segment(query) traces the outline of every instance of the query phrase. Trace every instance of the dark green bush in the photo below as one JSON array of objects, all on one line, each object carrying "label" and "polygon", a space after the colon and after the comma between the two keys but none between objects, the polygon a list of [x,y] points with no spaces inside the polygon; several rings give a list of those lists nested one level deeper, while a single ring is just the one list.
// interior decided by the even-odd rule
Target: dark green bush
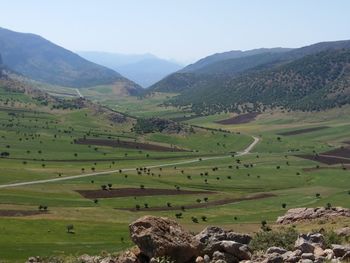
[{"label": "dark green bush", "polygon": [[250,244],[250,246],[253,251],[257,251],[261,250],[264,251],[268,249],[269,247],[276,246],[284,248],[288,250],[293,250],[294,244],[296,240],[298,237],[298,233],[295,229],[290,227],[291,228],[283,228],[279,230],[275,230],[266,232],[267,231],[257,233],[253,238]]}]

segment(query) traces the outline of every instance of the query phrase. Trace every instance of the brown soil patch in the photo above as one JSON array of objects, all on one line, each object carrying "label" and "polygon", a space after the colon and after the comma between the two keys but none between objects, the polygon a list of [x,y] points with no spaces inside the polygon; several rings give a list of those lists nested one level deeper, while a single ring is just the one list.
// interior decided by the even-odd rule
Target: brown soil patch
[{"label": "brown soil patch", "polygon": [[75,140],[75,144],[92,145],[106,146],[113,147],[117,147],[134,149],[143,150],[157,151],[166,152],[184,152],[187,150],[176,148],[178,147],[172,147],[174,148],[154,144],[144,143],[135,142],[129,141],[114,140],[102,139],[79,139]]},{"label": "brown soil patch", "polygon": [[[244,201],[262,199],[271,197],[275,197],[276,195],[269,193],[261,193],[263,194],[259,194],[238,198],[230,198],[212,201],[200,203],[193,204],[184,206],[185,210],[189,209],[202,208],[210,207],[215,206],[222,205]],[[182,206],[176,206],[170,207],[164,206],[166,207],[157,207],[141,208],[138,210],[135,208],[116,208],[116,209],[120,210],[135,211],[133,212],[140,211],[167,211],[182,210]]]},{"label": "brown soil patch", "polygon": [[199,191],[185,190],[167,189],[145,188],[146,189],[136,188],[117,188],[119,189],[103,190],[76,190],[79,194],[86,198],[90,199],[103,198],[128,197],[143,196],[169,195],[173,195],[204,194],[212,194],[216,192],[208,191]]},{"label": "brown soil patch", "polygon": [[339,164],[350,164],[350,148],[347,148],[343,147],[333,150],[329,151],[316,155],[297,155],[297,157],[301,157],[302,158],[320,162],[328,165]]},{"label": "brown soil patch", "polygon": [[280,133],[277,135],[290,136],[297,135],[307,133],[324,129],[329,128],[328,126],[321,126],[317,127],[309,128],[296,130],[285,132]]},{"label": "brown soil patch", "polygon": [[36,215],[49,213],[44,211],[26,210],[0,210],[0,217],[16,217],[31,216]]},{"label": "brown soil patch", "polygon": [[252,113],[248,113],[240,115],[227,119],[219,121],[217,121],[215,122],[221,124],[225,125],[236,124],[241,124],[248,123],[254,120],[260,114],[255,112],[254,112]]},{"label": "brown soil patch", "polygon": [[316,168],[318,167],[313,167],[303,168],[302,170],[305,172],[311,172],[321,170],[344,170],[345,167],[345,171],[346,170],[350,169],[350,165],[345,165],[341,167],[320,167]]}]

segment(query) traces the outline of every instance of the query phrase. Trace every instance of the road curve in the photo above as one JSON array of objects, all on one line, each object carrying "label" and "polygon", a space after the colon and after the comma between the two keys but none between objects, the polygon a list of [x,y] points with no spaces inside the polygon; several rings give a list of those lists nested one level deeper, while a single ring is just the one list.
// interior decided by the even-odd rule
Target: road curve
[{"label": "road curve", "polygon": [[[132,168],[128,168],[98,172],[82,174],[70,176],[48,179],[24,182],[0,185],[0,189],[22,186],[47,183],[61,181],[74,179],[94,176],[103,175],[119,172],[121,170],[124,172],[131,171],[135,171],[136,167]],[[219,159],[230,158],[233,156],[229,155],[225,155],[223,156],[218,156],[199,158],[183,161],[156,165],[146,166],[146,168],[155,168],[166,167],[170,166],[187,164],[194,163],[202,161]],[[252,136],[254,140],[249,146],[242,151],[237,153],[235,156],[241,156],[249,154],[256,144],[261,140],[257,137]]]}]

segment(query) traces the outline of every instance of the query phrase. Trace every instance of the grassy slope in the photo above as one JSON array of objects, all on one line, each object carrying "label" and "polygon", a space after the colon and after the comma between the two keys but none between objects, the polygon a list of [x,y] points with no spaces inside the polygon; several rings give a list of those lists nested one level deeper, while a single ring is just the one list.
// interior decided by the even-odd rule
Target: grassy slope
[{"label": "grassy slope", "polygon": [[[11,261],[22,261],[30,255],[37,255],[98,253],[104,249],[111,252],[123,249],[131,244],[128,238],[127,224],[144,214],[168,216],[174,218],[177,211],[149,212],[145,210],[134,212],[117,210],[121,208],[131,208],[146,203],[151,207],[158,206],[165,207],[168,201],[174,206],[196,204],[198,199],[208,197],[210,201],[227,198],[235,198],[263,192],[274,193],[275,197],[190,210],[186,210],[179,221],[191,230],[198,230],[205,225],[219,225],[239,231],[254,231],[258,229],[261,219],[273,223],[277,216],[285,212],[281,205],[286,202],[287,208],[305,206],[322,206],[329,202],[335,205],[348,206],[350,200],[349,172],[340,169],[316,170],[304,173],[303,168],[316,166],[315,162],[298,158],[287,150],[297,148],[302,152],[320,151],[340,145],[342,141],[349,138],[349,107],[315,114],[274,112],[259,116],[257,121],[242,125],[222,126],[213,122],[229,115],[218,115],[193,119],[188,122],[213,128],[223,128],[244,134],[261,135],[262,139],[252,154],[243,157],[206,161],[173,167],[151,169],[150,174],[139,175],[134,172],[118,173],[46,184],[4,189],[0,189],[0,209],[11,209],[36,210],[39,205],[48,205],[49,213],[28,217],[0,218],[2,232],[7,234],[0,241],[0,259]],[[141,137],[130,132],[131,123],[110,126],[110,122],[99,118],[88,110],[54,111],[37,107],[35,102],[20,94],[8,94],[2,89],[0,119],[0,148],[10,152],[10,156],[20,159],[0,159],[1,174],[0,181],[4,183],[57,177],[60,172],[62,176],[81,174],[81,167],[90,172],[92,167],[97,171],[143,166],[175,161],[200,154],[225,154],[243,149],[251,140],[248,136],[207,131],[199,129],[192,135],[175,135],[153,134]],[[150,187],[174,189],[175,185],[183,189],[211,190],[217,193],[208,195],[202,194],[181,196],[133,197],[102,199],[97,204],[79,195],[75,190],[82,189],[100,189],[100,185],[112,183],[114,187]],[[163,153],[139,151],[105,147],[93,147],[71,144],[74,138],[79,138],[89,131],[101,138],[111,137],[125,139],[151,140],[164,144],[175,144],[200,152],[178,153]],[[321,125],[331,128],[297,136],[284,136],[279,142],[277,134],[282,131]],[[67,224],[75,224],[75,234],[67,234],[65,229]],[[149,102],[149,111],[143,114],[149,116],[156,114],[156,108]],[[191,222],[193,216],[200,220],[199,225]],[[10,114],[16,107],[20,108],[16,115]],[[208,222],[202,222],[200,216],[207,216]],[[33,235],[41,236],[34,243]],[[315,193],[320,193],[322,198],[316,198]],[[33,139],[31,134],[41,134]],[[249,169],[243,165],[254,164]],[[39,159],[29,160],[24,164],[24,159]],[[40,159],[53,159],[48,162]],[[141,107],[135,111],[143,112]],[[216,172],[211,169],[218,166]],[[12,110],[4,109],[11,106]]]}]

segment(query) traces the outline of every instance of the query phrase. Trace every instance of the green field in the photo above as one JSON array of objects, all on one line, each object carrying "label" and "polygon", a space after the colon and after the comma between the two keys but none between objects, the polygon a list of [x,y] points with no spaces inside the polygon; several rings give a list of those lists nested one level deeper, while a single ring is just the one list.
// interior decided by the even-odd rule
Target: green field
[{"label": "green field", "polygon": [[[137,134],[131,130],[134,120],[129,119],[123,123],[112,122],[88,109],[56,110],[41,106],[24,95],[1,90],[0,113],[0,150],[9,154],[0,159],[1,174],[0,185],[56,178],[63,179],[68,176],[102,172],[107,174],[29,185],[0,188],[0,213],[10,210],[37,211],[39,206],[47,206],[48,211],[29,216],[0,216],[0,262],[22,262],[30,256],[97,254],[103,251],[117,252],[131,246],[128,234],[128,224],[143,215],[149,214],[176,218],[175,214],[182,213],[182,217],[177,220],[187,228],[196,231],[207,225],[217,225],[241,231],[252,232],[258,230],[260,222],[265,219],[270,225],[289,208],[305,206],[323,206],[330,202],[333,206],[350,207],[350,169],[344,170],[340,164],[329,166],[297,157],[298,154],[321,152],[338,147],[350,140],[350,107],[311,114],[299,112],[292,113],[277,111],[261,114],[253,122],[237,125],[218,125],[215,121],[227,118],[230,114],[200,117],[184,121],[195,126],[195,133],[165,133]],[[139,117],[160,116],[169,118],[184,115],[182,110],[161,106],[162,96],[150,98],[139,101],[135,98],[131,99],[105,101],[110,107]],[[178,195],[169,195],[136,197],[132,195],[124,197],[88,199],[79,194],[76,190],[100,190],[101,186],[109,184],[114,188],[138,188],[180,189]],[[77,145],[73,140],[85,137],[90,138],[144,142],[170,147],[174,145],[187,150],[183,152],[164,152],[91,145]],[[327,125],[327,129],[291,136],[277,135],[286,131]],[[267,192],[270,197],[216,205],[216,201],[246,197]],[[261,139],[248,155],[237,156],[253,142],[252,135]],[[201,190],[209,193],[183,195],[180,190]],[[66,225],[74,225],[74,234],[67,233]],[[140,171],[135,168],[164,165]],[[167,206],[185,208],[175,210],[166,210]],[[319,164],[319,168],[307,172],[304,168],[315,168]],[[192,159],[191,163],[181,163]],[[198,223],[193,222],[193,218],[198,219]],[[339,222],[336,224],[345,224],[350,222]],[[140,207],[139,211],[134,211],[136,207]],[[151,211],[155,208],[162,211]],[[187,207],[199,206],[192,209]],[[218,131],[222,129],[230,132]]]}]

